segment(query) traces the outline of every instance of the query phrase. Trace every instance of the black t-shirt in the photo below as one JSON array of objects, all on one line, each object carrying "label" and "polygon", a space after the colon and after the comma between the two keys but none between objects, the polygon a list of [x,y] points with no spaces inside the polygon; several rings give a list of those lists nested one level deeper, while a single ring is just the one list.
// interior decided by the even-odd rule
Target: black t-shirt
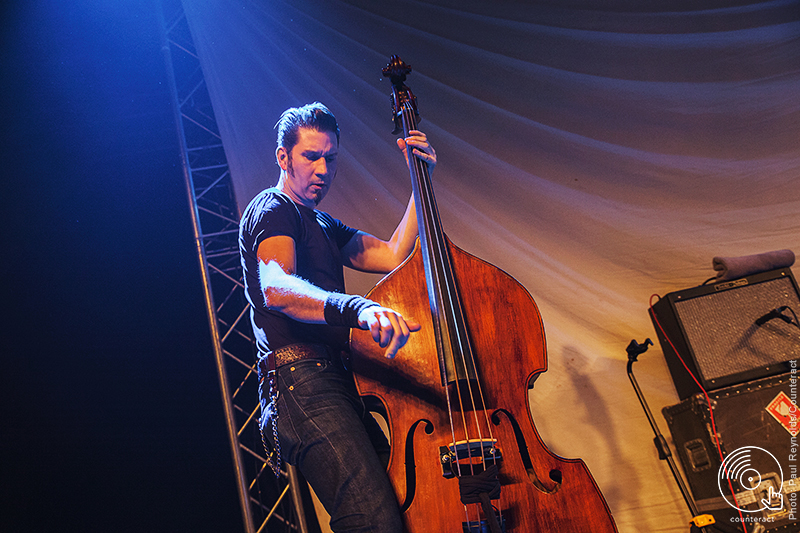
[{"label": "black t-shirt", "polygon": [[294,240],[296,253],[295,275],[327,291],[345,292],[341,250],[357,232],[326,213],[297,204],[277,189],[271,188],[263,191],[252,200],[243,213],[239,230],[239,250],[244,274],[245,292],[251,307],[251,321],[259,350],[264,352],[297,343],[320,343],[329,345],[338,350],[346,347],[349,332],[348,328],[298,322],[279,312],[267,310],[259,283],[257,250],[262,241],[272,236],[288,236]]}]

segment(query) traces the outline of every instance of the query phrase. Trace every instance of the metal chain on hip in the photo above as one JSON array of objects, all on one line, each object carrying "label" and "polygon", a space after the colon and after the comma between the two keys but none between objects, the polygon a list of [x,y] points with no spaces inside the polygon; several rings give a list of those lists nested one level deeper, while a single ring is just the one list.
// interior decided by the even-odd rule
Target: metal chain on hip
[{"label": "metal chain on hip", "polygon": [[266,453],[266,462],[277,478],[280,477],[281,469],[281,452],[277,429],[278,409],[278,397],[279,393],[275,384],[276,376],[276,371],[273,370],[268,372],[269,395],[269,403],[272,407],[272,413],[271,422],[274,446],[271,452],[264,434],[262,420],[269,408],[263,409],[263,385],[265,380],[263,376],[260,376],[259,383],[259,395],[260,405],[262,406],[261,415],[258,422],[263,446]]}]

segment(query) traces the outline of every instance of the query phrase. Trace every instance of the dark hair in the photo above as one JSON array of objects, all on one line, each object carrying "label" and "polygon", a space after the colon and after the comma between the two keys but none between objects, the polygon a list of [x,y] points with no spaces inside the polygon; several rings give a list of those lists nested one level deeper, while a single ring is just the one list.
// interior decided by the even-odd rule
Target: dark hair
[{"label": "dark hair", "polygon": [[298,129],[303,128],[308,128],[320,131],[335,133],[338,144],[340,136],[340,131],[335,117],[327,107],[318,101],[301,107],[290,108],[283,112],[275,126],[278,132],[277,137],[277,146],[286,149],[289,153],[298,141]]}]

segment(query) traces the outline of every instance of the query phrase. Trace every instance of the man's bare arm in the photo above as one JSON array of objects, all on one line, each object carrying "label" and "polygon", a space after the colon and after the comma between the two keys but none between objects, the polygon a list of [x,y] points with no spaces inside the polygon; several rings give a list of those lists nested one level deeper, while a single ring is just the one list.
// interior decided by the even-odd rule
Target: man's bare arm
[{"label": "man's bare arm", "polygon": [[[258,250],[260,286],[268,309],[278,311],[295,320],[308,323],[326,324],[326,303],[330,306],[329,300],[338,296],[326,291],[295,275],[296,256],[294,239],[286,236],[274,236],[266,239],[260,243]],[[398,312],[381,306],[376,303],[362,308],[358,314],[357,324],[348,325],[370,330],[374,339],[382,348],[386,348],[385,355],[390,358],[395,356],[398,350],[405,345],[411,332],[420,330],[420,325],[413,321],[407,320]]]},{"label": "man's bare arm", "polygon": [[[402,218],[389,240],[383,240],[364,232],[358,232],[342,250],[346,265],[358,270],[369,272],[387,273],[394,269],[406,259],[413,249],[418,233],[416,206],[412,195]],[[417,130],[411,130],[407,138],[398,140],[398,145],[407,161],[407,153],[408,147],[412,147],[412,153],[427,164],[430,173],[437,163],[436,152],[428,141],[425,134]]]}]

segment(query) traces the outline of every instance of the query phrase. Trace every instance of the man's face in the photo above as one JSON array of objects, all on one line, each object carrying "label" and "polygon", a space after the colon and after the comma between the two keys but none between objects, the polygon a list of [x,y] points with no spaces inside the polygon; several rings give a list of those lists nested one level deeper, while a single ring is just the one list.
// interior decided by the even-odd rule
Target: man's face
[{"label": "man's face", "polygon": [[323,199],[330,187],[337,170],[338,144],[335,134],[331,132],[315,130],[301,127],[298,131],[298,142],[289,153],[283,147],[279,147],[276,152],[277,160],[283,172],[282,180],[284,192],[297,202],[308,207],[313,208]]}]

